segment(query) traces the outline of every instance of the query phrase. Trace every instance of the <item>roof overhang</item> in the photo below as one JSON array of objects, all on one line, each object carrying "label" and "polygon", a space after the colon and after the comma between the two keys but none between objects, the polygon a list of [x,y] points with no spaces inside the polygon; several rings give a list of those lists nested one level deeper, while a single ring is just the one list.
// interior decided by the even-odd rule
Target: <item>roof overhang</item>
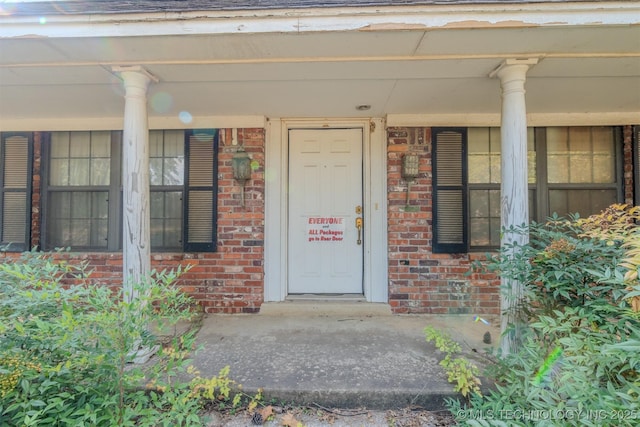
[{"label": "roof overhang", "polygon": [[[491,125],[499,123],[500,103],[499,81],[489,75],[506,58],[538,58],[538,63],[529,70],[526,85],[527,108],[532,125],[640,123],[640,2],[609,2],[485,4],[206,11],[142,13],[0,16],[0,130],[34,130],[120,128],[124,106],[121,82],[112,69],[121,66],[140,66],[159,79],[149,90],[150,127],[262,127],[266,117],[385,117],[393,125]],[[371,105],[365,112],[355,108],[360,105]]]}]

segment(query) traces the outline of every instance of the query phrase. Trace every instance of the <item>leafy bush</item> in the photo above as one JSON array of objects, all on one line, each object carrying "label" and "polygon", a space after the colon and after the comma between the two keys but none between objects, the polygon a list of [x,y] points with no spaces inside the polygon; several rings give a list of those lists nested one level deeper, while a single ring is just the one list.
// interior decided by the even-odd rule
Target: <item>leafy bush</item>
[{"label": "leafy bush", "polygon": [[482,395],[480,388],[481,382],[478,377],[479,373],[478,367],[463,357],[455,355],[461,352],[461,346],[450,337],[447,333],[437,330],[431,326],[427,326],[424,330],[426,341],[429,342],[434,341],[436,348],[441,352],[445,353],[445,357],[439,363],[443,368],[447,374],[449,382],[454,383],[454,391],[459,392],[464,397],[468,397],[472,393]]},{"label": "leafy bush", "polygon": [[[0,416],[3,426],[55,426],[78,425],[107,426],[180,426],[203,425],[199,415],[205,400],[200,395],[201,385],[183,380],[185,375],[193,374],[188,355],[193,350],[194,333],[187,333],[160,347],[158,337],[151,334],[149,325],[170,326],[193,316],[192,300],[172,284],[182,271],[153,273],[153,278],[133,287],[138,296],[130,302],[124,301],[122,289],[115,291],[105,286],[85,284],[63,286],[62,279],[77,279],[80,283],[87,275],[86,268],[56,261],[48,254],[25,253],[20,260],[0,264]],[[215,397],[218,402],[232,399],[227,369],[209,387],[218,387]],[[159,349],[153,363],[148,366],[130,364],[138,354],[137,349]]]},{"label": "leafy bush", "polygon": [[640,219],[640,208],[614,204],[602,213],[586,219],[553,217],[545,224],[533,224],[529,227],[530,243],[518,249],[516,257],[490,256],[484,267],[521,282],[525,290],[525,301],[515,309],[528,321],[519,351],[500,358],[489,374],[496,382],[495,389],[483,396],[471,395],[469,405],[453,400],[448,401],[449,408],[461,424],[476,425],[636,425],[640,422],[640,318],[638,269],[640,265],[640,232],[636,224]]}]

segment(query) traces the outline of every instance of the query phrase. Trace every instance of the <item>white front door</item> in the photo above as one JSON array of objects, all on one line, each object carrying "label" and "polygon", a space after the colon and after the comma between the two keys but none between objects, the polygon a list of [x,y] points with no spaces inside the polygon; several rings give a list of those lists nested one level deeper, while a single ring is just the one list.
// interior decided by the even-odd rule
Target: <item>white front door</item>
[{"label": "white front door", "polygon": [[363,218],[363,159],[362,152],[363,138],[362,129],[290,129],[289,134],[289,187],[288,274],[288,294],[363,294],[363,232],[357,228],[357,220]]}]

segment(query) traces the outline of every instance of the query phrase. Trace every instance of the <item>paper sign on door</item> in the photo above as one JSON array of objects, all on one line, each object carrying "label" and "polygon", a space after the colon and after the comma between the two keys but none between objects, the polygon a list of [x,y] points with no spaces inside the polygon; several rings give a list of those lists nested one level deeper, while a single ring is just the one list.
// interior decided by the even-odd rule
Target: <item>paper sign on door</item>
[{"label": "paper sign on door", "polygon": [[345,217],[309,217],[307,223],[307,234],[309,242],[338,242],[344,240],[345,224]]}]

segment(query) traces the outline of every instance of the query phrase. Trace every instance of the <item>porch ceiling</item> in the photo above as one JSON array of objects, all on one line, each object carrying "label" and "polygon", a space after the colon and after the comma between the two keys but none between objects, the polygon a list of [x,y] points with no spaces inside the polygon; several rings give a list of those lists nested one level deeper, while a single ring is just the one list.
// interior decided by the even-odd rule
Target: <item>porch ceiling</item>
[{"label": "porch ceiling", "polygon": [[[418,28],[298,33],[268,32],[245,34],[202,34],[78,37],[0,37],[0,129],[9,131],[12,121],[21,120],[122,117],[124,105],[120,82],[111,71],[113,66],[142,65],[160,80],[149,89],[150,117],[176,117],[183,111],[199,117],[256,115],[271,117],[383,117],[389,115],[452,114],[497,114],[500,110],[499,81],[488,76],[505,58],[538,57],[541,61],[529,71],[526,84],[528,113],[617,113],[626,117],[640,112],[640,25],[559,26],[510,26],[463,28]],[[372,105],[370,111],[358,111],[355,107],[362,104]]]}]

